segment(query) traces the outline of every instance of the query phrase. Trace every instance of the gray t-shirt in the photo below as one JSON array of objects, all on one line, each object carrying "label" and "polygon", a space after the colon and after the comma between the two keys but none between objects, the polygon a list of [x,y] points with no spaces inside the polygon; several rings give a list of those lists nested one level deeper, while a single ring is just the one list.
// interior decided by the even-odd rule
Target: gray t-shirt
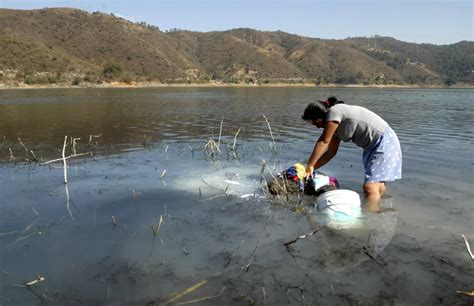
[{"label": "gray t-shirt", "polygon": [[339,125],[335,132],[336,136],[345,142],[351,141],[364,149],[368,148],[369,146],[377,141],[385,129],[388,125],[380,116],[365,108],[359,106],[343,104],[336,104],[329,109],[326,121],[335,121],[339,122]]}]

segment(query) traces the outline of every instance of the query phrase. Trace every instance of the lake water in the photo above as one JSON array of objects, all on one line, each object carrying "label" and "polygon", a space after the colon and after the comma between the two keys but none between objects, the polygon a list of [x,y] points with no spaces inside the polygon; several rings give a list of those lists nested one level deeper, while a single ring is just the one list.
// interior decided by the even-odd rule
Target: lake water
[{"label": "lake water", "polygon": [[[263,305],[311,304],[366,305],[472,305],[473,299],[457,291],[474,291],[474,266],[463,239],[464,233],[474,251],[473,90],[421,89],[219,88],[149,88],[137,89],[0,90],[0,138],[2,151],[0,169],[0,305],[156,305],[163,303],[234,305],[258,304]],[[306,103],[332,95],[349,103],[368,107],[383,117],[399,135],[403,153],[403,179],[388,185],[388,196],[381,204],[390,209],[378,214],[363,213],[355,216],[317,211],[312,197],[274,197],[266,195],[262,175],[266,178],[298,162],[305,163],[321,131],[300,120]],[[361,148],[344,143],[336,157],[321,170],[337,177],[342,188],[355,190],[362,195],[363,172]],[[65,185],[62,161],[45,165],[30,160],[36,159],[43,162],[62,157],[64,136],[77,137],[76,152],[89,154],[67,160],[67,185]],[[22,285],[42,275],[46,279],[28,289]],[[220,151],[212,153],[206,145],[210,139],[219,144]],[[285,247],[284,243],[317,230],[315,234]],[[68,141],[65,156],[72,154],[72,147]]]}]

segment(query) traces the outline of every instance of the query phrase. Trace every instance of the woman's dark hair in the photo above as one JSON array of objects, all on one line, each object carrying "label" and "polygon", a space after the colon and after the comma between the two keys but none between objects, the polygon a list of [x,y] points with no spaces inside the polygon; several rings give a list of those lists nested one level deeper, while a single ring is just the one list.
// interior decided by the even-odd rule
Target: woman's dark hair
[{"label": "woman's dark hair", "polygon": [[336,97],[332,96],[325,101],[321,101],[313,102],[307,105],[302,116],[303,121],[304,120],[308,120],[325,119],[327,115],[328,110],[333,106],[340,103],[344,103],[343,101],[339,101]]}]

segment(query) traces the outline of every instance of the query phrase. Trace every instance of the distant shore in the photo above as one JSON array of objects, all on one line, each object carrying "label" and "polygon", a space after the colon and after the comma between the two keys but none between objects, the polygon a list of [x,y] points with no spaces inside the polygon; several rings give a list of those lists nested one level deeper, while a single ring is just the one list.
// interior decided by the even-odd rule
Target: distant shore
[{"label": "distant shore", "polygon": [[38,84],[30,85],[21,83],[15,86],[13,86],[6,84],[0,84],[0,90],[15,89],[66,89],[89,88],[158,88],[177,87],[181,88],[196,87],[209,87],[213,88],[228,87],[245,88],[247,87],[252,88],[263,87],[261,88],[272,87],[276,88],[293,87],[318,88],[361,88],[414,89],[418,88],[447,89],[474,89],[474,84],[463,84],[450,86],[436,85],[414,85],[406,84],[402,85],[396,84],[339,84],[318,84],[318,85],[311,83],[276,83],[258,84],[236,83],[225,83],[221,82],[203,83],[171,83],[149,82],[136,82],[132,83],[116,82],[109,82],[100,84],[88,83],[78,85],[56,84]]}]

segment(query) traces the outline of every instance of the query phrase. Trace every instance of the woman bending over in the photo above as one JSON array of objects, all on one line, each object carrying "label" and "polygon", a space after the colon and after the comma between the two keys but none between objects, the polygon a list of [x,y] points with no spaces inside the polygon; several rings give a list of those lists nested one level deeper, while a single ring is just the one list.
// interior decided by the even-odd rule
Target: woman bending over
[{"label": "woman bending over", "polygon": [[366,196],[367,208],[371,211],[378,211],[380,200],[385,191],[386,182],[401,179],[402,155],[398,137],[388,124],[379,116],[373,112],[363,107],[345,104],[333,96],[323,102],[319,101],[308,104],[301,119],[310,122],[318,128],[324,128],[323,132],[316,143],[307,165],[307,177],[311,175],[315,169],[320,168],[332,159],[336,154],[341,140],[345,142],[351,141],[363,149],[363,160],[365,171],[365,181],[363,187]]}]

